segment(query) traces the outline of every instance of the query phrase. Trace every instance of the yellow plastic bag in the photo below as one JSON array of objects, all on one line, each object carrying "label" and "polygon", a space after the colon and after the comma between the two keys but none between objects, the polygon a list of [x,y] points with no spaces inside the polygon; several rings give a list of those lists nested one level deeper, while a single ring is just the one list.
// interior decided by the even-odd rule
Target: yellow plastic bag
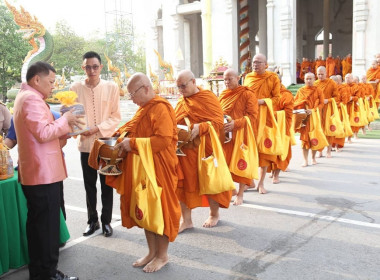
[{"label": "yellow plastic bag", "polygon": [[369,102],[370,109],[372,116],[373,114],[374,120],[379,119],[379,116],[378,109],[375,102],[373,98],[371,98]]},{"label": "yellow plastic bag", "polygon": [[350,118],[347,111],[347,106],[345,104],[341,103],[340,105],[342,116],[342,120],[344,127],[345,137],[350,137],[354,134],[353,133],[350,123]]},{"label": "yellow plastic bag", "polygon": [[277,111],[276,114],[279,131],[281,138],[281,147],[282,151],[280,157],[283,162],[287,157],[289,151],[290,139],[291,141],[290,136],[286,135],[286,117],[284,109],[279,111]]},{"label": "yellow plastic bag", "polygon": [[130,215],[139,226],[149,231],[162,235],[164,228],[164,222],[162,210],[161,198],[162,188],[157,185],[155,170],[151,146],[150,142],[150,138],[136,138],[136,142],[138,149],[139,155],[133,154],[132,181],[133,190],[132,188],[131,198]]},{"label": "yellow plastic bag", "polygon": [[[264,99],[266,106],[262,105],[260,107],[260,112],[258,132],[257,142],[258,150],[261,153],[272,155],[281,155],[282,151],[281,135],[280,135],[277,122],[274,116],[272,102],[270,98]],[[267,111],[269,111],[269,117],[272,123],[272,127],[266,126],[267,115]]]},{"label": "yellow plastic bag", "polygon": [[336,104],[335,99],[332,99],[332,102],[328,104],[326,115],[325,129],[324,131],[326,136],[334,136],[340,138],[344,137],[345,135],[344,131],[344,127],[341,120],[340,119],[339,111]]},{"label": "yellow plastic bag", "polygon": [[357,104],[358,110],[359,111],[355,111],[355,103],[352,104],[351,108],[350,121],[350,125],[353,126],[360,126],[358,127],[364,126],[368,124],[368,122],[364,107],[363,99],[361,98],[360,97]]},{"label": "yellow plastic bag", "polygon": [[211,123],[212,122],[207,122],[209,126],[209,135],[210,135],[213,152],[209,157],[205,158],[205,149],[206,135],[201,136],[201,143],[199,147],[198,154],[198,175],[200,192],[199,193],[200,195],[205,194],[216,194],[227,191],[235,189],[235,185],[234,184],[227,164],[224,155],[223,149],[217,134]]},{"label": "yellow plastic bag", "polygon": [[[258,154],[256,142],[251,124],[249,117],[245,116],[246,122],[246,130],[244,127],[238,130],[236,133],[235,141],[230,163],[229,170],[236,175],[242,177],[250,179],[258,179]],[[247,144],[244,143],[244,139],[245,129],[247,134]]]},{"label": "yellow plastic bag", "polygon": [[319,109],[313,110],[313,111],[311,115],[311,128],[309,134],[310,141],[312,150],[319,150],[329,145],[327,140],[323,132],[321,125],[320,117],[319,113]]}]

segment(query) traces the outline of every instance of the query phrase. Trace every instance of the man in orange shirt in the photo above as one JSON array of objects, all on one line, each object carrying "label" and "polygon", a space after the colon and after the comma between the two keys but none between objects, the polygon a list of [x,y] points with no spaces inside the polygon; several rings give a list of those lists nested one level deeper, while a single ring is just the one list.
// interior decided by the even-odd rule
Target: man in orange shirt
[{"label": "man in orange shirt", "polygon": [[[258,54],[254,56],[252,63],[253,72],[249,73],[246,77],[244,81],[244,85],[248,87],[253,91],[257,98],[259,106],[267,106],[263,99],[268,98],[272,99],[272,104],[273,108],[277,108],[278,103],[280,98],[280,81],[277,74],[266,70],[267,66],[267,62],[266,57],[262,54]],[[267,193],[264,187],[264,181],[267,170],[271,163],[276,161],[276,156],[262,153],[259,150],[259,163],[260,169],[259,176],[258,189],[259,193],[263,194]],[[266,125],[273,126],[268,118]]]},{"label": "man in orange shirt", "polygon": [[[329,78],[328,79],[326,73],[326,69],[324,66],[320,66],[317,71],[318,80],[313,84],[318,88],[320,88],[323,93],[324,98],[323,107],[320,111],[321,117],[321,122],[323,130],[325,130],[326,119],[332,117],[327,115],[328,104],[331,104],[332,100],[338,101],[338,95],[337,86],[335,82]],[[327,158],[331,158],[331,154],[332,144],[334,136],[326,136],[329,143],[327,150]],[[322,157],[322,153],[323,149],[319,151],[319,156],[317,157]]]},{"label": "man in orange shirt", "polygon": [[[182,95],[176,106],[175,111],[177,123],[181,125],[186,125],[185,118],[188,118],[191,125],[191,136],[190,141],[199,136],[206,135],[206,157],[212,153],[212,149],[208,131],[209,129],[207,122],[210,121],[218,134],[224,133],[224,121],[223,112],[218,99],[213,92],[197,87],[194,75],[190,70],[182,70],[178,75],[176,82],[178,88]],[[179,232],[193,227],[191,212],[193,208],[200,207],[210,207],[210,213],[208,219],[203,223],[203,227],[207,228],[216,226],[219,220],[219,207],[228,208],[233,193],[229,191],[211,195],[199,195],[198,162],[198,147],[195,145],[181,148],[186,156],[179,156],[179,166],[182,174],[179,174],[179,183],[176,193],[181,205],[182,215],[182,221],[180,225]]]},{"label": "man in orange shirt", "polygon": [[174,241],[178,233],[180,217],[180,207],[175,192],[178,180],[177,171],[178,160],[175,153],[177,140],[176,122],[173,108],[169,102],[155,94],[149,79],[145,74],[140,73],[136,73],[129,78],[127,88],[131,99],[139,108],[133,118],[119,129],[116,133],[118,135],[128,131],[127,136],[120,143],[115,146],[115,150],[119,150],[119,157],[124,152],[128,152],[126,157],[121,164],[122,174],[118,176],[107,176],[107,183],[116,189],[120,195],[120,204],[123,226],[129,228],[137,225],[134,219],[130,214],[130,210],[132,202],[131,197],[134,186],[132,185],[133,179],[133,154],[138,154],[138,148],[136,142],[138,138],[150,138],[150,141],[152,149],[155,174],[158,186],[162,188],[161,200],[164,224],[163,236],[145,229],[145,234],[149,249],[148,254],[144,257],[139,259],[133,263],[134,268],[144,266],[143,270],[146,272],[154,272],[159,270],[167,263],[169,259],[167,254],[169,243]]},{"label": "man in orange shirt", "polygon": [[[301,109],[305,109],[309,116],[313,110],[316,110],[321,102],[323,103],[323,99],[321,99],[322,94],[320,89],[313,85],[315,80],[315,75],[311,73],[305,74],[305,86],[299,89],[295,97],[294,106],[294,110]],[[308,155],[311,148],[311,144],[309,135],[310,129],[310,117],[305,126],[300,128],[297,132],[300,132],[300,140],[302,141],[301,146],[303,150],[303,155],[304,161],[302,165],[304,167],[308,166]],[[315,157],[317,151],[312,149],[312,165],[317,164]]]},{"label": "man in orange shirt", "polygon": [[[220,103],[223,110],[224,114],[230,116],[232,120],[228,123],[224,124],[224,132],[228,133],[232,132],[232,140],[222,145],[225,152],[227,165],[230,164],[232,153],[235,143],[236,132],[246,126],[246,121],[245,116],[249,117],[255,136],[257,136],[257,127],[258,103],[256,95],[247,87],[239,85],[239,74],[234,70],[230,68],[224,72],[224,81],[227,88],[221,94],[219,98]],[[244,192],[251,184],[253,178],[244,178],[231,173],[233,180],[239,184],[239,190],[233,205],[241,205],[243,202],[243,196]]]}]

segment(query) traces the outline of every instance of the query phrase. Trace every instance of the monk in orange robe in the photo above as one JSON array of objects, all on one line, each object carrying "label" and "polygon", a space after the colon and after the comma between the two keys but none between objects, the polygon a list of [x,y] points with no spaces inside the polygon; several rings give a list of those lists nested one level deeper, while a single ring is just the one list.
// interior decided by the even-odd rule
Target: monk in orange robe
[{"label": "monk in orange robe", "polygon": [[177,140],[176,123],[174,111],[170,103],[164,99],[157,96],[154,92],[148,77],[140,72],[130,76],[127,86],[130,96],[134,103],[140,106],[134,117],[117,131],[114,135],[119,135],[124,132],[128,132],[127,136],[120,143],[115,146],[115,150],[119,150],[119,156],[124,152],[128,152],[126,158],[122,161],[121,168],[123,172],[120,176],[106,176],[107,184],[117,189],[120,196],[120,206],[123,226],[129,228],[138,225],[130,215],[131,199],[131,194],[134,186],[132,184],[132,167],[133,159],[132,155],[138,153],[136,142],[136,138],[150,138],[153,156],[156,179],[158,184],[162,189],[161,199],[164,222],[164,231],[162,236],[147,230],[145,232],[149,250],[147,255],[133,263],[134,267],[144,266],[143,270],[146,272],[153,272],[162,268],[168,261],[168,255],[167,253],[169,242],[174,241],[178,233],[180,218],[180,207],[175,192],[178,180],[176,168],[178,164],[178,160],[175,153]]},{"label": "monk in orange robe", "polygon": [[328,57],[326,59],[326,73],[327,77],[329,77],[333,75],[335,75],[335,59],[333,58],[331,53],[329,53]]},{"label": "monk in orange robe", "polygon": [[307,58],[303,58],[301,65],[300,74],[300,78],[303,82],[304,81],[304,77],[306,73],[311,72],[311,65],[310,60],[309,62]]},{"label": "monk in orange robe", "polygon": [[[232,136],[231,141],[223,144],[223,148],[225,152],[226,160],[227,164],[230,165],[233,149],[235,144],[236,132],[241,129],[246,127],[246,121],[245,116],[249,117],[255,136],[257,138],[257,127],[258,103],[256,95],[247,87],[239,85],[239,74],[234,70],[230,68],[225,71],[223,77],[226,88],[219,97],[220,104],[223,110],[224,114],[230,116],[232,120],[224,125],[224,132],[228,133],[232,132]],[[241,177],[231,173],[234,182],[239,183],[239,190],[233,205],[241,205],[243,202],[243,195],[245,190],[251,185],[252,179]]]},{"label": "monk in orange robe", "polygon": [[326,64],[325,60],[322,59],[322,56],[319,56],[317,60],[316,60],[314,73],[318,73],[317,72],[318,67],[323,66],[327,65]]},{"label": "monk in orange robe", "polygon": [[[272,104],[273,108],[277,108],[278,103],[280,98],[280,80],[276,74],[272,72],[266,70],[267,66],[267,62],[266,57],[262,54],[258,54],[254,56],[252,63],[253,72],[249,73],[246,77],[244,81],[244,85],[250,88],[254,93],[258,100],[259,106],[266,106],[266,102],[262,99],[269,98],[272,100]],[[259,163],[260,169],[259,176],[258,189],[259,193],[263,194],[267,193],[264,187],[264,181],[267,169],[272,163],[276,161],[276,156],[272,155],[264,154],[259,152]],[[270,119],[268,117],[266,125],[268,126],[272,126]],[[258,118],[259,121],[259,115]]]},{"label": "monk in orange robe", "polygon": [[[350,99],[350,93],[346,87],[342,83],[342,78],[340,75],[336,75],[331,77],[332,80],[337,84],[338,94],[338,98],[337,105],[340,112],[340,118],[343,122],[343,117],[341,109],[342,104],[343,105],[347,105],[347,104]],[[334,137],[332,147],[335,148],[335,146],[338,153],[342,150],[340,149],[344,147],[345,140],[345,137],[341,138]]]},{"label": "monk in orange robe", "polygon": [[[193,73],[188,70],[183,70],[178,75],[176,82],[179,90],[183,96],[179,100],[176,106],[175,111],[177,123],[181,125],[186,125],[185,118],[186,116],[191,124],[191,141],[198,136],[206,135],[206,157],[212,154],[212,150],[211,141],[209,135],[207,122],[210,121],[218,134],[224,135],[224,119],[223,112],[218,99],[213,92],[197,87]],[[193,145],[181,149],[186,156],[179,156],[180,169],[182,174],[179,178],[179,182],[177,190],[177,196],[181,204],[182,216],[179,232],[193,227],[191,215],[191,209],[198,207],[210,207],[210,214],[207,220],[203,223],[203,227],[207,228],[216,226],[219,220],[219,207],[228,208],[232,196],[232,192],[228,191],[217,194],[209,195],[199,195],[198,162],[198,148]]]},{"label": "monk in orange robe", "polygon": [[[338,101],[338,95],[337,86],[335,82],[329,78],[327,78],[327,74],[326,69],[323,65],[317,69],[317,73],[318,79],[314,84],[317,88],[320,88],[323,93],[324,98],[323,107],[320,111],[321,117],[321,123],[323,131],[325,128],[326,119],[332,117],[327,115],[328,104],[331,104],[332,100]],[[329,144],[327,148],[327,158],[331,158],[331,152],[334,136],[326,136]],[[319,153],[318,157],[322,157],[322,153],[323,149],[318,152]]]},{"label": "monk in orange robe", "polygon": [[342,73],[342,61],[340,57],[338,55],[335,59],[335,75],[341,75]]},{"label": "monk in orange robe", "polygon": [[[354,82],[354,78],[352,74],[346,74],[345,78],[346,85],[345,86],[346,88],[349,93],[350,99],[347,103],[347,111],[350,117],[351,115],[352,106],[354,106],[354,111],[358,112],[359,111],[359,107],[357,103],[360,97],[360,91],[358,85]],[[357,138],[357,134],[359,130],[359,126],[351,126],[351,128],[354,134],[354,137]],[[351,144],[352,142],[351,137],[352,136],[348,137],[348,143]]]},{"label": "monk in orange robe", "polygon": [[352,73],[352,59],[351,54],[348,54],[342,61],[342,73],[343,77],[347,77],[345,76],[349,73]]},{"label": "monk in orange robe", "polygon": [[[294,98],[291,92],[281,83],[280,94],[280,98],[276,108],[275,107],[275,112],[283,110],[285,111],[286,125],[286,129],[285,133],[288,137],[292,136],[290,134],[293,116]],[[276,184],[280,183],[279,176],[281,170],[285,172],[291,160],[292,154],[291,147],[291,143],[289,140],[288,154],[285,160],[281,160],[281,156],[277,156],[276,161],[271,164],[267,171],[268,172],[272,171],[273,175],[272,184]]]},{"label": "monk in orange robe", "polygon": [[377,60],[374,60],[371,65],[371,68],[368,69],[366,74],[367,80],[367,81],[371,83],[375,83],[376,85],[374,89],[375,91],[375,95],[374,99],[376,103],[377,108],[379,107],[380,103],[380,88],[379,84],[380,78],[380,68],[379,64]]},{"label": "monk in orange robe", "polygon": [[[315,111],[319,106],[319,104],[325,102],[321,98],[322,94],[320,89],[315,86],[314,87],[315,75],[311,73],[305,74],[305,86],[299,89],[295,97],[294,106],[294,110],[301,109],[305,109],[308,115],[310,115],[314,109]],[[308,156],[311,146],[309,134],[310,130],[310,117],[305,125],[295,132],[300,132],[300,140],[302,141],[301,145],[303,152],[304,161],[302,165],[304,167],[308,166]],[[317,164],[315,157],[317,151],[312,149],[312,165]]]}]

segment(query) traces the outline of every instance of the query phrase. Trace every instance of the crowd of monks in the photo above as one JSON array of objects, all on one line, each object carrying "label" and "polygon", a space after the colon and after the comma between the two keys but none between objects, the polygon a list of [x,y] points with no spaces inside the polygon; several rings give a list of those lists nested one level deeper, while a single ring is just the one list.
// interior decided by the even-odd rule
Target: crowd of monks
[{"label": "crowd of monks", "polygon": [[[346,72],[343,83],[340,74],[328,75],[330,65],[318,65],[315,70],[304,73],[305,86],[299,89],[295,97],[281,83],[279,76],[275,73],[267,70],[267,61],[265,55],[257,54],[252,59],[252,72],[245,76],[241,86],[241,76],[231,67],[224,72],[225,89],[218,97],[211,91],[197,86],[195,77],[190,70],[184,70],[178,73],[176,84],[182,96],[173,110],[169,102],[155,94],[147,76],[141,73],[134,74],[129,81],[127,87],[133,102],[140,106],[134,117],[117,131],[115,135],[126,135],[115,148],[121,153],[128,152],[121,166],[124,174],[117,176],[107,176],[107,183],[116,189],[121,196],[122,225],[128,228],[140,225],[136,219],[143,218],[141,209],[130,207],[135,205],[133,199],[135,171],[135,154],[141,154],[142,145],[138,138],[149,138],[157,184],[162,188],[161,199],[164,228],[160,235],[145,227],[145,233],[149,250],[148,254],[135,262],[134,266],[144,266],[144,271],[149,272],[157,271],[168,262],[167,250],[169,242],[174,241],[178,233],[193,227],[192,216],[192,209],[199,207],[210,207],[209,216],[202,225],[207,228],[216,226],[219,220],[219,207],[228,208],[234,195],[233,205],[242,205],[244,191],[249,188],[257,188],[259,193],[265,194],[264,179],[268,172],[274,184],[280,183],[279,174],[287,169],[292,156],[292,147],[296,142],[294,138],[295,132],[299,132],[304,158],[303,167],[316,165],[317,151],[321,157],[323,150],[327,147],[326,157],[331,157],[331,150],[342,151],[346,137],[351,144],[351,136],[356,137],[359,130],[365,127],[378,116],[380,68],[376,59],[366,74],[360,79]],[[239,189],[222,191],[218,193],[200,194],[199,159],[199,138],[205,139],[205,154],[206,158],[214,154],[210,133],[211,125],[218,135],[224,152],[225,161],[229,167],[232,181],[239,185]],[[189,127],[190,137],[178,152],[178,136],[179,126]],[[242,157],[237,163],[235,152],[240,149],[252,153],[255,157]],[[312,161],[309,166],[308,151],[312,149]],[[254,172],[244,172],[247,167],[255,168]],[[234,161],[238,169],[230,167]],[[313,135],[318,129],[319,135]]]},{"label": "crowd of monks", "polygon": [[310,72],[316,75],[318,67],[325,66],[326,70],[326,74],[328,78],[334,75],[341,75],[343,78],[347,74],[352,72],[352,58],[350,54],[343,58],[338,57],[340,56],[333,57],[331,52],[326,59],[322,59],[322,55],[314,59],[303,58],[301,63],[297,60],[296,66],[297,80],[298,83],[304,83],[305,74]]}]

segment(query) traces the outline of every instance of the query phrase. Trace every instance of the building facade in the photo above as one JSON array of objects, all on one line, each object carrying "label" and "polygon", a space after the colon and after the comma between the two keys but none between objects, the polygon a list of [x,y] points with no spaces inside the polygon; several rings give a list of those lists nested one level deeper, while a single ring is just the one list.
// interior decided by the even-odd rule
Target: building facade
[{"label": "building facade", "polygon": [[149,2],[147,17],[149,24],[146,33],[146,49],[147,67],[160,74],[160,65],[154,50],[157,50],[165,61],[172,64],[175,77],[177,72],[183,69],[191,69],[197,77],[207,76],[212,69],[214,63],[222,58],[232,67],[240,72],[244,72],[248,54],[262,53],[266,55],[269,67],[281,67],[283,75],[282,80],[285,85],[296,83],[296,60],[301,61],[303,57],[313,59],[321,55],[325,58],[330,51],[334,57],[339,56],[343,58],[348,54],[352,54],[353,60],[353,74],[362,75],[370,66],[375,54],[380,53],[380,36],[376,33],[377,26],[380,26],[380,1],[376,0],[202,0],[198,1],[186,0],[159,0]]}]

